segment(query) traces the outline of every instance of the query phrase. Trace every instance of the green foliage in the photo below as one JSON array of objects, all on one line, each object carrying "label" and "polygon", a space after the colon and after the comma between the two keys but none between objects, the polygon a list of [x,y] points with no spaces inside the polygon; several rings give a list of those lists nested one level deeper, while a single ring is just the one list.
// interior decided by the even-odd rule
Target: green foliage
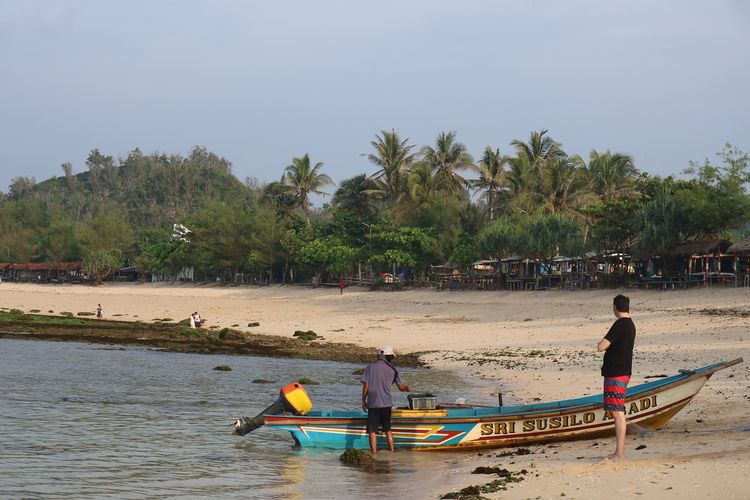
[{"label": "green foliage", "polygon": [[122,264],[122,255],[119,249],[113,249],[109,250],[95,250],[89,253],[84,259],[82,268],[85,273],[94,276],[97,285],[101,284],[103,280],[119,269]]},{"label": "green foliage", "polygon": [[495,220],[486,225],[479,233],[478,241],[480,250],[486,255],[490,255],[499,258],[509,256],[515,248],[519,246],[517,242],[520,240],[520,225],[515,221],[506,217]]},{"label": "green foliage", "polygon": [[404,226],[398,227],[388,223],[384,223],[374,227],[372,233],[368,234],[370,262],[375,264],[398,265],[405,265],[424,268],[432,262],[431,258],[437,245],[435,239],[425,230],[421,228]]},{"label": "green foliage", "polygon": [[471,264],[479,259],[479,254],[476,246],[470,239],[469,235],[463,234],[459,244],[454,249],[449,259],[451,263],[458,265],[462,267],[467,267]]},{"label": "green foliage", "polygon": [[666,186],[662,190],[658,191],[652,199],[643,203],[636,215],[636,222],[640,230],[640,237],[636,247],[645,255],[660,255],[664,257],[672,255],[676,245],[681,241],[686,224],[685,214],[674,194]]},{"label": "green foliage", "polygon": [[[261,186],[235,179],[228,161],[198,146],[187,155],[144,154],[136,148],[123,160],[92,149],[83,172],[74,173],[72,164],[62,164],[62,176],[40,182],[28,177],[15,178],[7,195],[0,195],[0,262],[84,261],[84,271],[100,282],[120,266],[133,265],[141,272],[171,276],[191,267],[199,279],[258,279],[309,281],[311,275],[390,272],[395,266],[410,266],[423,273],[429,265],[452,261],[464,266],[481,257],[504,257],[515,253],[547,260],[557,253],[574,256],[590,248],[667,255],[681,239],[747,234],[750,220],[750,156],[729,144],[718,154],[718,161],[691,162],[686,180],[653,177],[636,169],[632,157],[624,153],[591,151],[587,159],[566,152],[545,130],[531,133],[527,141],[513,140],[511,156],[502,156],[498,148],[486,147],[477,166],[455,132],[440,133],[433,145],[418,148],[393,130],[380,132],[372,143],[373,175],[361,174],[343,181],[330,204],[314,211],[309,197],[333,182],[308,155],[293,159],[278,181]],[[193,230],[187,242],[171,241],[170,227],[180,221]],[[471,170],[478,178],[465,178]]]},{"label": "green foliage", "polygon": [[310,241],[300,248],[299,256],[300,262],[308,266],[316,272],[325,271],[339,273],[345,270],[352,268],[355,263],[357,255],[357,250],[344,244],[337,238],[333,237],[327,237]]},{"label": "green foliage", "polygon": [[582,254],[584,247],[583,236],[579,225],[564,215],[556,214],[545,216],[536,216],[525,220],[521,226],[521,231],[516,242],[516,252],[537,259],[549,260],[558,254],[570,256],[578,256]]}]

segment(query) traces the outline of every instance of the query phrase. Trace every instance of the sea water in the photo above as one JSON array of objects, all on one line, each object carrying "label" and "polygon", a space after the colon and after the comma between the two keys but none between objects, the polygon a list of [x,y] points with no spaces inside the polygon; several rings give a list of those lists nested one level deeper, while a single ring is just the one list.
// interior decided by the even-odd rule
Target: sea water
[{"label": "sea water", "polygon": [[[449,491],[449,475],[460,468],[461,454],[424,453],[404,451],[379,453],[377,468],[362,469],[341,464],[337,450],[298,449],[287,432],[262,428],[242,438],[231,434],[233,418],[255,415],[276,400],[280,387],[303,376],[321,382],[307,387],[316,408],[358,409],[362,385],[352,372],[361,366],[345,363],[239,356],[174,353],[138,348],[79,343],[0,339],[0,497],[76,497],[149,498],[170,497],[314,498],[432,497]],[[491,403],[490,393],[447,371],[403,368],[401,377],[416,392],[433,392],[446,401],[484,391]],[[405,394],[397,393],[394,405],[406,405]],[[218,364],[231,365],[232,372],[212,370]],[[270,384],[251,383],[255,379],[268,379]]]}]

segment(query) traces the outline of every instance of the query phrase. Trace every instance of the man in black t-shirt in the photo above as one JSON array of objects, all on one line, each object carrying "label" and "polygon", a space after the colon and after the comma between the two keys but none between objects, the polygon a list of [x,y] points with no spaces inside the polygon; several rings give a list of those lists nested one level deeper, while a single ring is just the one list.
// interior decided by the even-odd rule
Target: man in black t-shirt
[{"label": "man in black t-shirt", "polygon": [[604,378],[604,410],[611,412],[615,424],[616,438],[616,451],[608,456],[607,459],[624,459],[624,447],[626,431],[625,405],[626,391],[632,371],[632,358],[636,329],[629,312],[629,298],[623,295],[617,295],[613,301],[613,313],[617,319],[606,335],[599,343],[597,347],[598,352],[605,351],[601,373]]}]

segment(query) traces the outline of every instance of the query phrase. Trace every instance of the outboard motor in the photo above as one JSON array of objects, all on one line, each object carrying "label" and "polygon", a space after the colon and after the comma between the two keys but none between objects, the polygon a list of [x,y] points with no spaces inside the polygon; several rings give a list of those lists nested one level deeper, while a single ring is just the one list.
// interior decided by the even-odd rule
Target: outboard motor
[{"label": "outboard motor", "polygon": [[276,415],[286,411],[299,415],[303,415],[309,412],[313,407],[312,402],[304,388],[299,382],[295,382],[282,388],[278,399],[270,406],[254,417],[245,417],[235,420],[234,425],[235,429],[234,434],[243,436],[264,425],[265,421],[265,415]]}]

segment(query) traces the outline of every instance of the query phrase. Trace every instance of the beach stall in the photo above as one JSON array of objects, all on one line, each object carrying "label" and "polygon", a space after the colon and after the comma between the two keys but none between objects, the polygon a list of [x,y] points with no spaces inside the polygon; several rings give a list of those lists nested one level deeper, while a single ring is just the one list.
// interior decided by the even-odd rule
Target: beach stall
[{"label": "beach stall", "polygon": [[736,278],[735,282],[736,286],[742,286],[746,287],[750,286],[750,237],[742,240],[730,246],[726,251],[726,253],[735,257],[734,268]]},{"label": "beach stall", "polygon": [[735,275],[735,255],[727,253],[731,242],[721,239],[706,239],[702,240],[692,240],[681,243],[675,247],[675,253],[677,257],[675,272],[679,269],[681,275],[687,275],[687,282],[698,281],[709,286],[713,284],[727,284],[734,281]]},{"label": "beach stall", "polygon": [[5,264],[6,268],[2,271],[4,279],[20,282],[54,283],[71,281],[76,282],[80,279],[81,271],[81,262],[42,262],[40,263],[28,262],[24,263]]}]

